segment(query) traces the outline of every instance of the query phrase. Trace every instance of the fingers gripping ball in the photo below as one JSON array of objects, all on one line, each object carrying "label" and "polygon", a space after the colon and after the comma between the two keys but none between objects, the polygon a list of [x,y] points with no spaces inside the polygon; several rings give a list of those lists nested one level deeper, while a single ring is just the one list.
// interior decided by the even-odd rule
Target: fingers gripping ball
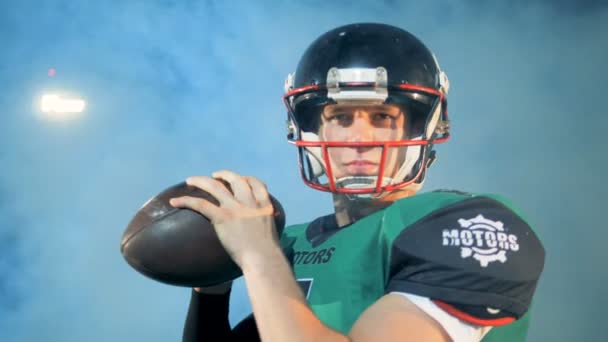
[{"label": "fingers gripping ball", "polygon": [[[124,232],[121,243],[121,252],[128,263],[139,272],[155,280],[172,285],[194,287],[215,285],[238,277],[243,274],[240,269],[232,260],[221,244],[210,221],[202,215],[189,209],[172,207],[168,202],[172,197],[189,196],[203,198],[217,205],[218,201],[206,192],[183,182],[170,187],[151,199],[142,206],[131,221]],[[273,196],[269,196],[274,207],[275,225],[279,236],[285,225],[285,213],[279,202]]]}]

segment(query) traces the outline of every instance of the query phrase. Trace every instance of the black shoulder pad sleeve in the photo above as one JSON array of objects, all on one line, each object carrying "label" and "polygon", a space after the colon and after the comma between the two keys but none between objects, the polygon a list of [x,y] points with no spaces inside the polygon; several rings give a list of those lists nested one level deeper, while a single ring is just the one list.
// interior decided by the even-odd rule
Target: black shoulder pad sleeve
[{"label": "black shoulder pad sleeve", "polygon": [[509,316],[517,319],[527,311],[544,265],[544,250],[540,242],[526,222],[501,202],[487,197],[474,197],[443,208],[428,215],[402,231],[394,240],[391,251],[389,280],[386,292],[396,291],[414,294],[430,298],[439,303],[464,311],[463,315],[487,319],[496,314],[500,317]]}]

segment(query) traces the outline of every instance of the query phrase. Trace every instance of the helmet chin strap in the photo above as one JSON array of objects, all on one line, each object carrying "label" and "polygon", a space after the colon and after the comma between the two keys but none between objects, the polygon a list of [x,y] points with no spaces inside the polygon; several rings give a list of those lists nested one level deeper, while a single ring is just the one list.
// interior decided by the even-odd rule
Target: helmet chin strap
[{"label": "helmet chin strap", "polygon": [[[414,166],[420,157],[421,145],[410,145],[412,146],[407,146],[407,148],[404,161],[399,169],[395,174],[393,178],[395,182],[399,182],[403,180],[412,170]],[[418,141],[422,140],[422,136],[418,136],[411,139],[411,140]]]},{"label": "helmet chin strap", "polygon": [[[318,178],[325,174],[325,170],[321,147],[311,147],[309,146],[304,149],[309,152],[306,157],[311,167],[314,178]],[[319,142],[320,140],[317,134],[309,132],[301,132],[301,140],[308,141]]]},{"label": "helmet chin strap", "polygon": [[[378,176],[346,176],[348,177],[343,177],[336,180],[336,188],[353,189],[358,189],[365,188],[376,187]],[[353,194],[344,194],[350,200],[370,200],[380,198],[386,195],[386,191],[381,193]],[[389,185],[393,183],[393,179],[389,177],[383,177],[381,186],[385,186]]]}]

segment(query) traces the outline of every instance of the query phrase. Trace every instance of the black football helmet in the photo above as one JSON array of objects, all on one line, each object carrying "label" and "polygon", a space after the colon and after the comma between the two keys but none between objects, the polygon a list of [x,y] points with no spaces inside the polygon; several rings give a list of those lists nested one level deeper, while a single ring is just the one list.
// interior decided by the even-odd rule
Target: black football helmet
[{"label": "black football helmet", "polygon": [[[285,85],[284,101],[288,110],[288,141],[298,147],[300,172],[305,183],[315,189],[362,198],[377,197],[396,189],[408,187],[418,190],[425,178],[426,170],[435,158],[434,145],[446,141],[449,137],[449,126],[446,97],[449,87],[447,75],[441,70],[433,53],[411,33],[390,25],[370,23],[362,23],[338,27],[318,37],[307,49],[299,62],[295,73],[288,75]],[[320,141],[318,134],[323,107],[330,104],[358,105],[393,104],[400,106],[407,114],[406,136],[399,140],[354,142],[336,141]],[[328,155],[328,148],[358,148],[362,147],[382,148],[382,158],[377,176],[352,176],[335,179]],[[390,175],[385,175],[386,150],[397,148],[404,151],[395,172]]]}]

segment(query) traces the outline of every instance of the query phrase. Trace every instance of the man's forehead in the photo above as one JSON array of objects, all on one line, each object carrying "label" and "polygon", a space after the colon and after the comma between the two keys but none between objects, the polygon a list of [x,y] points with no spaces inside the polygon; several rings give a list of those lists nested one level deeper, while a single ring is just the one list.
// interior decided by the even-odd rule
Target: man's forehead
[{"label": "man's forehead", "polygon": [[331,104],[324,107],[324,112],[328,112],[345,111],[355,111],[359,110],[370,111],[379,111],[379,110],[383,111],[398,112],[402,110],[399,106],[392,104],[360,104],[354,103],[352,104]]}]

